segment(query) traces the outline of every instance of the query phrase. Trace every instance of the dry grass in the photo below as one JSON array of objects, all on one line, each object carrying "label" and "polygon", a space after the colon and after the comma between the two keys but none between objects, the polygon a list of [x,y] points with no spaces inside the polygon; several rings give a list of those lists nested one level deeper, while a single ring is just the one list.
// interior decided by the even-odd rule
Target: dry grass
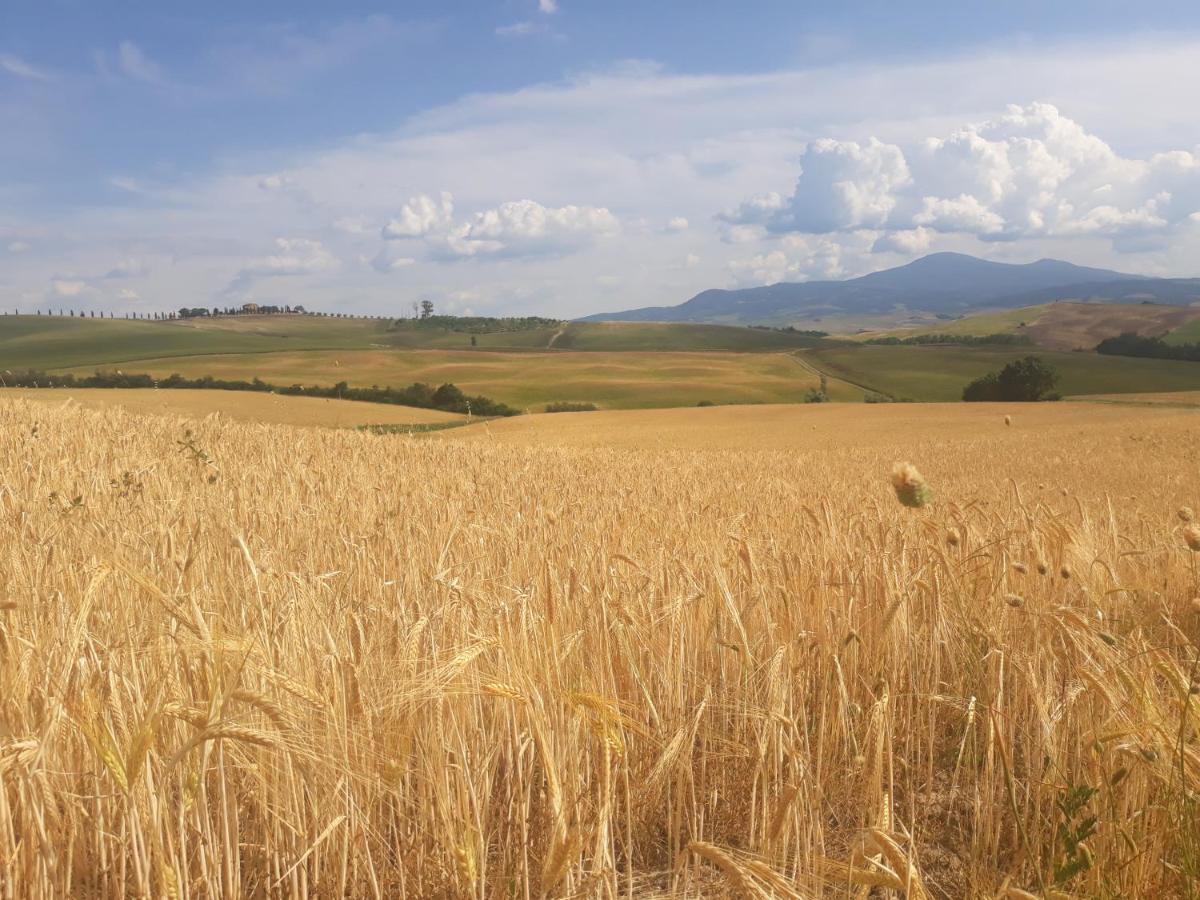
[{"label": "dry grass", "polygon": [[93,410],[119,406],[134,412],[195,417],[218,413],[240,421],[292,425],[312,425],[328,427],[352,427],[368,424],[425,424],[462,421],[464,416],[438,410],[313,397],[301,397],[252,392],[191,389],[34,389],[0,388],[0,399],[26,399],[48,404],[73,403]]},{"label": "dry grass", "polygon": [[[1005,429],[1001,414],[938,439],[917,409],[907,433],[885,418],[876,439],[826,452],[515,447],[87,411],[3,402],[0,416],[0,897],[750,897],[1195,896],[1200,860],[1197,832],[1197,563],[1176,510],[1195,503],[1195,419],[1162,411],[1066,407],[1061,428],[1029,409]],[[889,477],[897,460],[917,465],[936,497],[922,510],[900,506]]]}]

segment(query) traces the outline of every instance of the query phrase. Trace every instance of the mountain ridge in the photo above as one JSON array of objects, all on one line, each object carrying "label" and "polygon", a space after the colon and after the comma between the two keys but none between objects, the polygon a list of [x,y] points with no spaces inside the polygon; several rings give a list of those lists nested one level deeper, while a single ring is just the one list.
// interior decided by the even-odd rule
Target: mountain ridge
[{"label": "mountain ridge", "polygon": [[675,306],[659,306],[590,315],[579,321],[674,321],[737,324],[771,324],[836,315],[877,315],[898,311],[961,315],[989,308],[1013,308],[1061,299],[1136,302],[1144,300],[1182,305],[1200,301],[1200,279],[1164,279],[1077,265],[1050,257],[1019,264],[990,261],[964,254],[944,252],[927,255],[903,265],[840,281],[779,282],[771,285],[737,289],[708,289]]}]

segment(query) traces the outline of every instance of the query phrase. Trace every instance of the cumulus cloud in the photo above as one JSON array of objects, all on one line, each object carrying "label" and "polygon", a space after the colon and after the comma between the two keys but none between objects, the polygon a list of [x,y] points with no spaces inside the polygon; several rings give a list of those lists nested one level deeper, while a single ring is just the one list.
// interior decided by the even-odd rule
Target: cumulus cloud
[{"label": "cumulus cloud", "polygon": [[538,5],[539,11],[545,14],[552,14],[558,11],[558,0],[538,0]]},{"label": "cumulus cloud", "polygon": [[772,233],[824,234],[862,229],[882,229],[888,233],[879,246],[927,248],[927,232],[971,235],[989,240],[1082,236],[1115,238],[1169,231],[1200,209],[1200,156],[1182,149],[1141,158],[1125,157],[1050,104],[1037,103],[1011,107],[1001,116],[903,146],[872,138],[865,142],[824,139],[808,143],[800,158],[801,173],[790,197],[773,193],[751,197],[720,219],[730,225],[756,225]]},{"label": "cumulus cloud", "polygon": [[453,196],[447,192],[443,192],[436,199],[427,195],[421,195],[411,198],[401,209],[398,215],[384,226],[382,233],[383,239],[393,239],[416,238],[449,230],[453,222],[454,209]]},{"label": "cumulus cloud", "polygon": [[27,242],[18,240],[12,242],[7,245],[8,252],[15,254],[23,253],[31,249],[31,245]]},{"label": "cumulus cloud", "polygon": [[899,230],[883,233],[874,242],[872,246],[872,252],[891,252],[913,256],[923,254],[929,250],[933,236],[933,232],[924,226],[909,230]]},{"label": "cumulus cloud", "polygon": [[689,226],[689,221],[686,217],[678,216],[670,219],[666,224],[665,230],[668,232],[682,232],[688,230]]},{"label": "cumulus cloud", "polygon": [[588,244],[595,238],[614,233],[620,229],[618,219],[606,208],[574,205],[552,208],[528,199],[505,202],[496,207],[477,212],[464,221],[455,221],[453,195],[443,191],[437,200],[424,194],[410,199],[381,232],[385,240],[423,239],[434,258],[449,259],[491,255],[521,256],[562,253]]}]

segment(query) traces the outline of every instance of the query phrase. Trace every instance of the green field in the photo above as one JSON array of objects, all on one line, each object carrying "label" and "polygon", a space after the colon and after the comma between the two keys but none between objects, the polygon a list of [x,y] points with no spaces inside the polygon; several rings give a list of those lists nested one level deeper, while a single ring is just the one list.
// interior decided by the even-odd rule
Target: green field
[{"label": "green field", "polygon": [[901,338],[933,334],[942,334],[979,337],[997,334],[1019,334],[1023,323],[1032,323],[1050,308],[1050,303],[1008,310],[1000,310],[973,314],[954,319],[941,320],[914,328],[898,328],[860,333],[853,336],[853,340],[860,341],[872,338],[893,336]]},{"label": "green field", "polygon": [[122,364],[178,356],[308,350],[399,349],[636,351],[764,351],[793,349],[812,345],[815,339],[793,334],[738,327],[648,323],[576,323],[509,332],[501,331],[473,335],[463,331],[405,323],[397,328],[388,320],[279,315],[157,321],[94,319],[40,316],[0,316],[0,370],[43,369]]},{"label": "green field", "polygon": [[[121,368],[128,372],[251,380],[256,377],[271,383],[402,387],[415,381],[456,384],[471,394],[481,394],[524,410],[559,401],[588,402],[607,408],[646,408],[714,403],[797,403],[827,373],[831,399],[858,402],[868,389],[906,400],[957,401],[966,382],[1031,351],[1049,360],[1062,371],[1061,392],[1072,395],[1200,389],[1200,364],[1015,347],[878,346],[749,328],[673,323],[575,323],[477,335],[475,347],[469,333],[407,323],[399,327],[385,320],[292,316],[251,316],[167,322],[0,316],[0,372],[29,369],[86,374],[101,368]],[[967,333],[1013,326],[1036,308],[946,323],[945,328]]]},{"label": "green field", "polygon": [[1173,330],[1162,338],[1169,344],[1177,344],[1200,343],[1200,318]]},{"label": "green field", "polygon": [[[788,353],[681,352],[663,353],[636,352],[532,352],[367,350],[359,351],[312,351],[179,357],[140,361],[137,369],[162,378],[176,372],[188,377],[211,375],[218,378],[245,379],[256,377],[273,384],[332,384],[343,380],[354,386],[401,386],[419,381],[433,384],[454,383],[469,394],[482,394],[521,409],[537,409],[547,403],[559,401],[590,402],[606,408],[640,408],[695,405],[703,400],[718,403],[788,403],[801,401],[808,390],[817,386],[820,377]],[[835,399],[861,400],[863,392],[834,383],[829,386]]]},{"label": "green field", "polygon": [[816,345],[820,339],[800,334],[742,327],[683,323],[650,323],[588,322],[567,324],[553,343],[553,349],[587,351],[729,351],[756,352],[802,348]]},{"label": "green field", "polygon": [[1060,392],[1069,395],[1200,390],[1200,363],[1107,356],[1090,353],[1058,352],[1018,347],[898,346],[833,343],[800,353],[812,364],[835,377],[902,399],[922,401],[959,401],[965,384],[1016,359],[1033,353],[1055,366],[1061,374]]}]

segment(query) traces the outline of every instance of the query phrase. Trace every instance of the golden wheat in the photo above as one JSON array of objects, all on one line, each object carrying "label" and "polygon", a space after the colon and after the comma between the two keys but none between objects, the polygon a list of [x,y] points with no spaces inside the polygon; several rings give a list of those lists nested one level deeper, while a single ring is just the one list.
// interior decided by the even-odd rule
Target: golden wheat
[{"label": "golden wheat", "polygon": [[[113,897],[864,897],[876,889],[914,897],[1055,896],[1186,897],[1200,869],[1197,568],[1175,511],[1192,501],[1192,419],[1159,410],[1029,410],[1022,430],[934,429],[928,421],[956,410],[854,410],[879,433],[828,453],[828,433],[798,427],[795,451],[525,447],[178,419],[2,402],[0,420],[0,898]],[[926,482],[908,465],[894,487],[885,480],[897,457],[928,471],[939,501],[916,511],[895,502]],[[927,421],[920,430],[898,428],[906,414]]]}]

